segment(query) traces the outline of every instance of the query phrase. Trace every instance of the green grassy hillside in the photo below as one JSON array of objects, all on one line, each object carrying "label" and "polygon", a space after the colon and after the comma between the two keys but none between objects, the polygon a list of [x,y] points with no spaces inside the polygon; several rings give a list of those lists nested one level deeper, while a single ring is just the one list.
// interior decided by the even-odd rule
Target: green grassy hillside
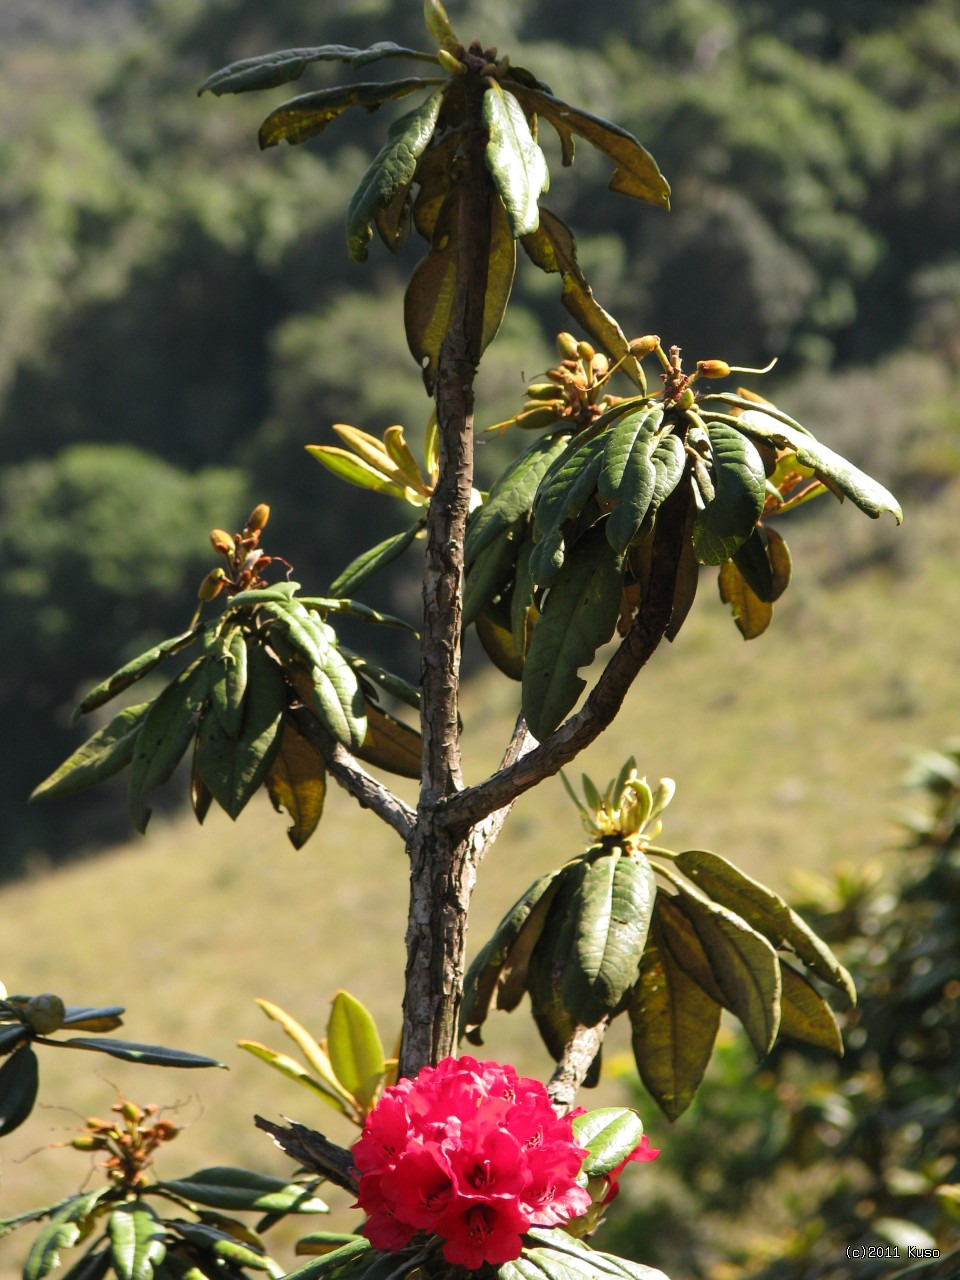
[{"label": "green grassy hillside", "polygon": [[[252,803],[237,825],[214,813],[201,831],[189,817],[153,825],[147,837],[43,877],[12,884],[0,894],[4,930],[0,974],[10,990],[57,991],[73,1003],[124,1003],[128,1036],[219,1056],[231,1071],[186,1073],[129,1067],[106,1058],[41,1050],[41,1105],[25,1126],[3,1142],[0,1217],[52,1199],[94,1178],[85,1156],[43,1147],[66,1138],[78,1114],[106,1112],[118,1088],[131,1098],[173,1106],[189,1130],[163,1157],[162,1172],[175,1176],[212,1163],[247,1163],[280,1172],[290,1166],[249,1123],[254,1111],[296,1117],[348,1143],[352,1133],[331,1111],[235,1048],[237,1037],[262,1038],[280,1048],[280,1035],[252,1003],[255,996],[268,996],[319,1032],[334,990],[344,986],[371,1006],[387,1039],[396,1033],[403,972],[404,858],[392,834],[337,792],[315,839],[298,854],[285,841],[283,821],[265,801]],[[781,889],[795,871],[883,857],[897,839],[892,822],[905,747],[936,743],[958,728],[956,668],[960,588],[952,542],[960,510],[960,484],[954,483],[929,510],[911,509],[903,529],[870,525],[852,509],[824,502],[814,518],[785,529],[794,551],[795,579],[765,637],[745,645],[717,598],[713,573],[705,573],[695,610],[676,644],[659,652],[636,686],[616,727],[581,762],[596,779],[606,779],[631,752],[648,776],[673,775],[679,791],[666,819],[665,844],[713,848]],[[582,841],[577,818],[556,780],[520,801],[481,874],[472,933],[478,945],[510,901],[539,871],[576,851]],[[468,686],[464,709],[468,773],[475,778],[494,761],[513,715],[514,686],[486,678]],[[491,1020],[487,1051],[540,1075],[550,1069],[525,1011]],[[11,1280],[30,1242],[28,1231],[0,1241],[0,1279]],[[667,1126],[651,1111],[647,1119],[657,1140],[668,1141]]]}]

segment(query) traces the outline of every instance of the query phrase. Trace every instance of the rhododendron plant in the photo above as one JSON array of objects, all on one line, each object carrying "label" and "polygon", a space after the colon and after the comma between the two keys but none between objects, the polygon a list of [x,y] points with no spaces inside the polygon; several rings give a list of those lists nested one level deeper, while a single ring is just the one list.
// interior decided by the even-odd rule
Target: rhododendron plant
[{"label": "rhododendron plant", "polygon": [[592,1197],[576,1180],[588,1151],[574,1139],[571,1112],[560,1118],[553,1110],[544,1084],[518,1075],[512,1067],[466,1057],[448,1058],[387,1089],[369,1117],[352,1153],[360,1176],[358,1205],[370,1214],[362,1232],[378,1250],[397,1251],[407,1246],[419,1230],[441,1237],[446,1261],[469,1268],[502,1263],[520,1257],[523,1233],[531,1226],[557,1226],[590,1210]]}]

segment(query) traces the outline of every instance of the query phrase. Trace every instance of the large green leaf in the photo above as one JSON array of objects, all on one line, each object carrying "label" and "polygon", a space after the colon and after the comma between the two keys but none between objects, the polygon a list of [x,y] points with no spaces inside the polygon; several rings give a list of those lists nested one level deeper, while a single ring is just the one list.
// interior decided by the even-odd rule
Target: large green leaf
[{"label": "large green leaf", "polygon": [[182,1179],[160,1181],[159,1186],[198,1204],[223,1209],[286,1213],[321,1213],[329,1211],[326,1204],[314,1195],[309,1187],[278,1177],[271,1176],[241,1168],[216,1166],[202,1169]]},{"label": "large green leaf", "polygon": [[123,709],[106,725],[94,734],[74,752],[47,778],[35,788],[30,797],[30,801],[61,795],[72,794],[97,784],[116,774],[129,764],[133,756],[138,733],[152,704],[147,702]]},{"label": "large green leaf", "polygon": [[363,695],[353,668],[336,647],[331,646],[321,667],[315,667],[312,672],[314,710],[336,738],[353,752],[362,748],[367,732],[367,720]]},{"label": "large green leaf", "polygon": [[643,408],[623,417],[610,431],[598,484],[598,490],[603,500],[617,503],[606,524],[606,538],[618,553],[624,552],[638,531],[649,510],[654,496],[658,474],[652,456],[660,438],[659,433],[663,415],[662,410]]},{"label": "large green leaf", "polygon": [[194,642],[204,633],[205,626],[201,624],[183,633],[164,641],[133,659],[88,692],[73,713],[71,722],[75,723],[80,716],[101,706],[150,672],[164,659],[175,655]]},{"label": "large green leaf", "polygon": [[576,672],[592,661],[597,649],[613,635],[620,606],[622,579],[620,565],[601,531],[592,530],[569,552],[534,627],[523,673],[522,700],[524,715],[532,734],[541,741],[559,725],[586,685]]},{"label": "large green leaf", "polygon": [[221,727],[228,737],[235,739],[239,737],[244,719],[244,699],[247,685],[248,663],[247,645],[244,633],[239,627],[224,630],[211,648],[208,663],[211,705]]},{"label": "large green leaf", "polygon": [[327,658],[331,645],[336,643],[336,635],[332,628],[301,604],[299,600],[292,600],[281,603],[267,603],[263,608],[279,627],[303,663],[308,668],[322,668]]},{"label": "large green leaf", "polygon": [[330,585],[329,594],[333,596],[350,596],[376,572],[394,561],[408,549],[425,525],[421,519],[409,528],[384,540],[358,556],[347,565]]},{"label": "large green leaf", "polygon": [[206,659],[198,659],[161,692],[150,708],[140,727],[131,760],[129,787],[129,803],[132,820],[139,831],[145,831],[151,811],[145,802],[145,795],[169,778],[192,740],[201,711],[207,698],[209,685]]},{"label": "large green leaf", "polygon": [[176,1219],[177,1233],[199,1250],[212,1255],[207,1265],[211,1276],[225,1274],[233,1277],[245,1267],[258,1271],[264,1271],[277,1280],[284,1274],[283,1268],[261,1250],[240,1240],[232,1233],[206,1223]]},{"label": "large green leaf", "polygon": [[531,554],[530,571],[535,583],[547,587],[557,580],[566,559],[564,525],[579,515],[595,492],[607,436],[602,432],[583,441],[576,437],[548,470],[539,488],[534,509],[534,535],[537,540]]},{"label": "large green leaf", "polygon": [[465,576],[463,599],[463,627],[469,626],[476,619],[513,576],[518,544],[514,531],[508,529],[497,540],[488,542],[481,551],[472,558]]},{"label": "large green leaf", "polygon": [[377,214],[388,207],[400,192],[408,188],[414,177],[418,160],[426,148],[434,132],[443,97],[442,89],[437,89],[420,105],[394,122],[389,129],[387,142],[372,162],[350,200],[347,211],[347,239],[350,256],[354,261],[364,262],[368,255],[367,245],[372,235],[372,224]]},{"label": "large green leaf", "polygon": [[840,1029],[835,1016],[827,1003],[806,979],[788,964],[781,962],[782,989],[780,1035],[825,1049],[839,1057],[843,1056],[844,1048]]},{"label": "large green leaf", "polygon": [[575,1118],[572,1123],[575,1141],[589,1152],[581,1170],[592,1178],[608,1174],[627,1159],[638,1146],[643,1136],[643,1125],[636,1111],[621,1107],[606,1107],[592,1110]]},{"label": "large green leaf", "polygon": [[366,1008],[346,991],[339,991],[333,1000],[327,1028],[327,1046],[331,1064],[337,1079],[356,1100],[362,1110],[368,1109],[382,1085],[385,1068],[383,1049],[376,1025]]},{"label": "large green leaf", "polygon": [[582,137],[615,162],[616,168],[609,184],[610,189],[668,209],[670,204],[670,188],[653,158],[632,134],[611,122],[574,107],[546,92],[532,87],[511,84],[511,88],[521,102],[528,114],[535,113],[548,121],[558,133],[562,144],[564,165],[570,165],[574,155],[574,134]]},{"label": "large green leaf", "polygon": [[692,850],[678,854],[674,864],[710,898],[733,911],[778,948],[789,948],[817,976],[846,994],[851,1004],[856,1003],[856,990],[852,978],[830,949],[779,895],[747,875],[721,856],[708,851]]},{"label": "large green leaf", "polygon": [[548,189],[549,179],[545,156],[533,137],[522,107],[515,97],[493,80],[485,91],[483,101],[483,116],[488,132],[485,160],[506,211],[511,233],[515,239],[535,232],[539,224],[539,196]]},{"label": "large green leaf", "polygon": [[529,518],[532,511],[534,497],[541,480],[553,463],[565,449],[570,439],[568,432],[556,432],[538,438],[533,445],[511,462],[494,483],[483,505],[474,513],[469,522],[464,549],[465,561],[468,568],[475,558],[491,543],[507,532],[515,529]]},{"label": "large green leaf", "polygon": [[241,729],[238,738],[228,736],[219,717],[208,711],[199,727],[195,760],[196,771],[213,796],[229,816],[235,820],[265,779],[280,747],[281,725],[287,706],[286,687],[278,665],[259,644],[251,644],[248,649],[247,666],[247,688]]},{"label": "large green leaf", "polygon": [[261,148],[267,148],[285,141],[292,145],[300,143],[319,135],[335,119],[351,106],[361,106],[369,112],[377,110],[385,102],[404,97],[421,88],[428,88],[442,82],[435,79],[413,77],[391,82],[367,82],[339,86],[299,96],[282,105],[269,114],[260,126],[259,141]]},{"label": "large green leaf", "polygon": [[53,1041],[58,1047],[100,1052],[119,1059],[137,1063],[167,1067],[190,1068],[224,1067],[223,1063],[211,1058],[162,1046],[93,1037],[73,1037],[69,1039]]},{"label": "large green leaf", "polygon": [[664,911],[662,900],[653,918],[650,936],[641,961],[639,978],[631,993],[628,1011],[632,1030],[632,1048],[642,1083],[669,1119],[674,1120],[687,1109],[700,1085],[712,1052],[720,1022],[721,1007],[689,974],[673,955],[663,928]]},{"label": "large green leaf", "polygon": [[23,1269],[23,1280],[41,1280],[60,1265],[59,1251],[76,1243],[99,1202],[112,1188],[104,1187],[72,1198],[66,1202],[42,1229],[34,1240]]},{"label": "large green leaf", "polygon": [[436,62],[435,55],[403,47],[384,40],[364,49],[340,45],[330,45],[285,50],[243,59],[228,65],[211,74],[199,88],[198,95],[208,90],[219,96],[228,93],[236,93],[273,88],[298,79],[310,63],[320,61],[343,61],[355,67],[367,65],[386,58],[404,58]]},{"label": "large green leaf", "polygon": [[141,1201],[120,1204],[111,1213],[108,1224],[114,1270],[119,1280],[152,1280],[154,1270],[163,1260],[166,1254],[165,1228],[149,1206]]},{"label": "large green leaf", "polygon": [[598,346],[609,354],[627,376],[645,393],[646,385],[639,361],[629,353],[628,342],[617,321],[598,303],[578,261],[574,235],[560,218],[541,207],[539,226],[535,231],[523,237],[521,243],[530,260],[545,273],[560,273],[562,282],[562,303],[573,318],[577,320]]},{"label": "large green leaf", "polygon": [[373,1257],[378,1256],[367,1239],[353,1239],[334,1251],[325,1253],[322,1257],[313,1259],[287,1273],[285,1280],[320,1280],[321,1276],[331,1280],[340,1275],[354,1274],[366,1268]]},{"label": "large green leaf", "polygon": [[746,436],[727,424],[711,423],[708,428],[711,452],[710,470],[713,492],[705,495],[705,504],[698,512],[693,529],[693,545],[698,559],[702,564],[719,565],[734,555],[751,535],[763,511],[765,496],[765,472],[762,458],[756,448]]},{"label": "large green leaf", "polygon": [[564,1006],[576,1022],[591,1027],[614,1011],[624,995],[637,979],[641,957],[646,942],[656,891],[652,867],[643,855],[630,856],[617,846],[590,862],[576,901],[572,943],[561,990]]},{"label": "large green leaf", "polygon": [[[458,234],[459,187],[454,187],[440,209],[433,235],[430,251],[415,269],[407,287],[404,300],[404,319],[407,342],[412,355],[422,369],[427,393],[433,395],[440,349],[450,326],[459,253]],[[512,288],[516,262],[516,243],[511,232],[504,207],[500,201],[492,200],[491,205],[491,237],[480,349],[482,353],[498,332]]]},{"label": "large green leaf", "polygon": [[575,1269],[574,1273],[578,1280],[585,1275],[591,1275],[595,1277],[612,1276],[617,1280],[661,1280],[668,1280],[662,1272],[653,1268],[592,1249],[582,1241],[557,1228],[531,1227],[525,1235],[542,1247],[524,1249],[524,1257],[545,1268],[545,1274],[556,1276],[546,1255],[556,1255],[570,1260]]},{"label": "large green leaf", "polygon": [[15,1050],[0,1063],[0,1138],[16,1129],[27,1119],[33,1108],[38,1090],[38,1063],[36,1055],[28,1043]]},{"label": "large green leaf", "polygon": [[737,420],[739,429],[755,439],[772,442],[779,447],[792,449],[801,464],[814,470],[817,475],[831,481],[862,510],[874,519],[886,512],[893,514],[898,524],[902,522],[903,514],[900,505],[892,494],[876,481],[844,458],[816,440],[802,429],[790,426],[766,413],[755,409],[749,409],[740,414]]}]

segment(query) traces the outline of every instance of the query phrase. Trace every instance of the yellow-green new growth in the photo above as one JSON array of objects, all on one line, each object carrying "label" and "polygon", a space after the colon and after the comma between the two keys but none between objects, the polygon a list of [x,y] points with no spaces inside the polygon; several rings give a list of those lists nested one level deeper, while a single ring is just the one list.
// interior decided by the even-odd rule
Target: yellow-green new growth
[{"label": "yellow-green new growth", "polygon": [[580,801],[565,775],[561,772],[563,785],[580,812],[584,829],[592,838],[619,837],[627,847],[635,850],[646,848],[662,831],[660,816],[675,794],[675,782],[669,778],[662,778],[654,789],[644,778],[637,776],[635,757],[630,757],[602,794],[587,774],[581,775],[585,804]]}]

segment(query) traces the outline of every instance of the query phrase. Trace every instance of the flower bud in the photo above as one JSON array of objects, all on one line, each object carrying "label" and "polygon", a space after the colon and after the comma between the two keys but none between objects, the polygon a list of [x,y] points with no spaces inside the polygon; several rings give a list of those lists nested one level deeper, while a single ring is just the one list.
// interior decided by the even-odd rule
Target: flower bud
[{"label": "flower bud", "polygon": [[697,361],[697,372],[703,377],[710,379],[717,379],[729,376],[731,372],[731,368],[725,361],[719,360]]},{"label": "flower bud", "polygon": [[533,400],[553,400],[557,398],[558,392],[558,385],[554,382],[545,382],[529,384],[526,389],[527,398]]},{"label": "flower bud", "polygon": [[561,332],[557,337],[557,346],[560,356],[565,359],[576,359],[578,356],[578,344],[573,335],[567,332]]},{"label": "flower bud", "polygon": [[695,403],[695,399],[694,394],[689,387],[686,387],[676,399],[677,406],[682,409],[688,409],[693,407]]},{"label": "flower bud", "polygon": [[437,52],[437,60],[442,67],[452,74],[461,76],[467,73],[467,67],[461,62],[451,53],[443,48],[439,48]]},{"label": "flower bud", "polygon": [[558,401],[548,403],[538,404],[519,413],[514,420],[515,425],[522,429],[540,429],[553,425],[561,416],[565,407],[563,403]]},{"label": "flower bud", "polygon": [[603,353],[597,352],[590,362],[591,372],[595,380],[606,377],[609,371],[609,360]]},{"label": "flower bud", "polygon": [[628,345],[628,349],[631,355],[640,358],[653,352],[660,344],[660,338],[656,335],[647,335],[632,340]]},{"label": "flower bud", "polygon": [[222,529],[213,529],[210,534],[210,540],[214,550],[218,553],[228,557],[234,554],[236,547],[235,541],[231,535]]},{"label": "flower bud", "polygon": [[28,1023],[35,1032],[42,1035],[58,1030],[63,1024],[65,1013],[65,1007],[61,998],[53,994],[46,993],[31,998],[25,1006],[24,1014]]},{"label": "flower bud", "polygon": [[270,508],[268,504],[264,503],[260,503],[254,509],[246,523],[246,531],[258,531],[263,529],[267,523],[270,515]]},{"label": "flower bud", "polygon": [[92,1151],[101,1149],[103,1145],[102,1140],[93,1134],[80,1134],[71,1139],[69,1145],[73,1148],[80,1151]]},{"label": "flower bud", "polygon": [[118,1111],[128,1123],[135,1124],[139,1124],[143,1117],[143,1111],[136,1103],[126,1100],[112,1109]]},{"label": "flower bud", "polygon": [[198,590],[198,598],[204,602],[212,601],[221,591],[227,576],[223,568],[218,566],[203,579]]},{"label": "flower bud", "polygon": [[577,343],[577,355],[583,360],[588,363],[592,361],[596,353],[595,349],[589,342],[582,341]]}]

